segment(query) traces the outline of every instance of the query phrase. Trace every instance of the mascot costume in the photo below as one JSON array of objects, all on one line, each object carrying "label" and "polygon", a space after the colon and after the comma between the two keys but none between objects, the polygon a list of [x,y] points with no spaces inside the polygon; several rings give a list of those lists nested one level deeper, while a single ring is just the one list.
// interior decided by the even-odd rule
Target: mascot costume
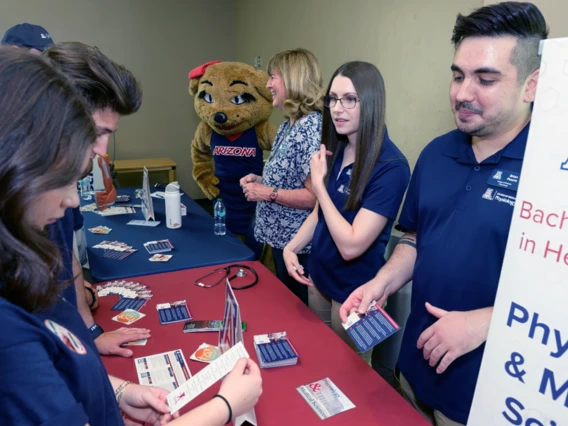
[{"label": "mascot costume", "polygon": [[226,223],[228,230],[235,234],[246,234],[256,207],[256,202],[248,202],[244,196],[239,182],[241,178],[250,173],[262,176],[263,164],[263,150],[271,150],[277,128],[267,121],[273,109],[271,92],[265,87],[269,76],[264,72],[244,63],[211,61],[189,72],[189,93],[194,96],[194,105],[196,113],[201,119],[192,142],[193,177],[209,199],[221,197],[227,210]]}]

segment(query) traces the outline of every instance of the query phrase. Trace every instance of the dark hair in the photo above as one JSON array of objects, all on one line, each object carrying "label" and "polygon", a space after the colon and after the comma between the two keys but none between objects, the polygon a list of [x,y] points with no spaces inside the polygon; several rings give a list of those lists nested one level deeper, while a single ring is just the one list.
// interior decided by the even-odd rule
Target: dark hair
[{"label": "dark hair", "polygon": [[512,64],[516,66],[518,73],[518,81],[523,84],[527,77],[540,66],[540,59],[538,55],[538,46],[541,40],[546,39],[548,35],[548,28],[541,12],[534,4],[526,2],[504,2],[482,7],[475,10],[468,16],[458,14],[451,41],[457,49],[462,40],[469,37],[493,37],[512,36],[518,38],[517,45],[512,52],[510,60]]},{"label": "dark hair", "polygon": [[77,42],[66,42],[56,44],[43,53],[56,63],[64,74],[72,81],[77,91],[84,97],[92,112],[108,108],[122,116],[130,115],[139,109],[142,101],[142,91],[141,84],[132,73],[123,66],[117,64],[104,55],[98,48]]},{"label": "dark hair", "polygon": [[[334,78],[340,75],[349,78],[354,86],[360,101],[360,117],[355,150],[355,159],[349,188],[350,192],[345,205],[345,209],[355,209],[361,203],[365,186],[371,175],[380,155],[385,131],[385,87],[383,78],[377,67],[370,63],[359,61],[346,63],[337,69],[333,75],[326,91],[328,96]],[[330,108],[325,108],[323,113],[322,134],[322,141],[333,154],[328,160],[328,174],[326,178],[327,183],[332,166],[339,152],[343,150],[348,143],[347,137],[337,133],[331,117]]]},{"label": "dark hair", "polygon": [[87,106],[73,88],[67,78],[52,66],[42,57],[20,49],[0,48],[0,151],[4,159],[0,163],[0,285],[0,295],[15,304],[31,312],[37,311],[50,305],[54,301],[62,287],[57,281],[61,267],[60,252],[43,231],[32,222],[34,205],[45,192],[72,184],[82,175],[86,156],[96,139],[96,129]]}]

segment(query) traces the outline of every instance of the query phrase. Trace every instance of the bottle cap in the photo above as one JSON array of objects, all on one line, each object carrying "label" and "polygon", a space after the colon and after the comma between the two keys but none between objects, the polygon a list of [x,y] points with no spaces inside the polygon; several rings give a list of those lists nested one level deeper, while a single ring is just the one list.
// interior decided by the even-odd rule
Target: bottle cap
[{"label": "bottle cap", "polygon": [[166,186],[165,191],[167,193],[175,193],[180,191],[180,186],[178,182],[176,181],[174,182],[172,182]]}]

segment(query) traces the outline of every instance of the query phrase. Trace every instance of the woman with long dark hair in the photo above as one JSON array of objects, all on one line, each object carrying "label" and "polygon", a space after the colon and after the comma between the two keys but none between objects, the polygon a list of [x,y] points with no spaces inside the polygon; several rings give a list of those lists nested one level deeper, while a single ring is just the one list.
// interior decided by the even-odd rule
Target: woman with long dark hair
[{"label": "woman with long dark hair", "polygon": [[[96,139],[96,130],[88,108],[66,78],[43,58],[18,49],[0,48],[0,149],[4,157],[0,165],[0,314],[2,320],[0,331],[0,376],[4,384],[0,388],[0,416],[2,424],[85,425],[115,426],[125,424],[120,411],[137,421],[158,424],[172,420],[165,400],[167,390],[138,385],[107,375],[92,337],[74,306],[61,296],[61,289],[73,283],[57,281],[63,266],[58,248],[49,240],[45,227],[62,216],[67,208],[76,207],[79,202],[75,183],[90,171],[92,146]],[[225,424],[230,413],[237,415],[248,411],[256,402],[261,392],[261,380],[258,368],[251,360],[240,360],[221,386],[220,396],[175,420],[172,424]]]},{"label": "woman with long dark hair", "polygon": [[[343,329],[339,315],[340,306],[353,290],[373,277],[384,263],[384,252],[410,176],[409,166],[404,156],[389,138],[385,123],[385,89],[383,79],[378,69],[370,63],[357,61],[344,64],[333,75],[324,98],[325,110],[323,116],[321,149],[312,158],[310,164],[313,188],[317,198],[317,206],[284,250],[284,257],[288,273],[299,282],[308,286],[310,308],[357,352],[357,348]],[[311,241],[312,249],[309,265],[309,277],[305,276],[296,254]],[[361,356],[370,363],[370,351]]]}]

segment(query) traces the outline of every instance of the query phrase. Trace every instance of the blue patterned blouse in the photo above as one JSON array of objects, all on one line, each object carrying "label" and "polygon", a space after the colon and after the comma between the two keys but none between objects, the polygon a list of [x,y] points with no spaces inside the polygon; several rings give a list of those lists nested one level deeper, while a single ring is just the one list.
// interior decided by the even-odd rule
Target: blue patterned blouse
[{"label": "blue patterned blouse", "polygon": [[[269,187],[274,187],[279,189],[292,190],[304,188],[305,181],[310,172],[309,164],[312,156],[319,150],[321,138],[322,116],[319,112],[313,112],[303,117],[292,125],[287,121],[281,124],[276,135],[272,150],[264,168],[262,184]],[[295,235],[311,211],[287,207],[276,203],[266,202],[257,202],[256,214],[255,237],[259,242],[267,243],[274,248],[283,249]],[[303,249],[300,253],[309,253],[311,249],[311,244]]]}]

